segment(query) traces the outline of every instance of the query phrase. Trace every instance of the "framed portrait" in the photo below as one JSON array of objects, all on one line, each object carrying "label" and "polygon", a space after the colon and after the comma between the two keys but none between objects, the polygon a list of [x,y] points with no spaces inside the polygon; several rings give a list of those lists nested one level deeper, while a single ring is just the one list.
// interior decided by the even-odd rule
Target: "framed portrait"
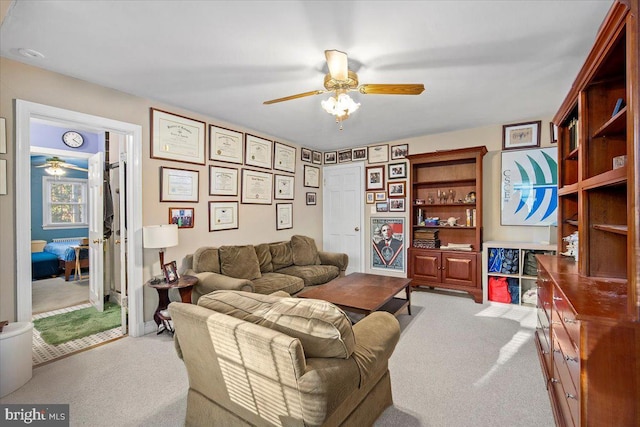
[{"label": "framed portrait", "polygon": [[367,153],[368,151],[366,147],[361,147],[363,148],[356,148],[352,149],[352,161],[361,161],[367,160]]},{"label": "framed portrait", "polygon": [[292,217],[293,203],[276,203],[276,229],[278,230],[289,229],[293,228]]},{"label": "framed portrait", "polygon": [[249,134],[245,134],[245,164],[248,165],[268,169],[272,169],[272,141]]},{"label": "framed portrait", "polygon": [[7,142],[6,125],[6,121],[4,117],[0,117],[0,154],[6,154],[7,146],[6,140]]},{"label": "framed portrait", "polygon": [[151,108],[151,146],[150,157],[158,159],[205,165],[205,144],[206,124],[201,121],[192,119],[157,109]]},{"label": "framed portrait", "polygon": [[503,126],[503,150],[528,148],[540,146],[540,133],[541,121],[504,125]]},{"label": "framed portrait", "polygon": [[333,151],[329,152],[325,152],[324,155],[324,164],[336,164],[337,162],[337,153],[336,151]]},{"label": "framed portrait", "polygon": [[307,192],[306,195],[306,205],[315,205],[317,204],[316,201],[317,194],[314,192]]},{"label": "framed portrait", "polygon": [[366,177],[366,190],[385,190],[385,181],[384,166],[372,166],[370,167],[366,167],[365,171]]},{"label": "framed portrait", "polygon": [[232,163],[243,164],[243,138],[244,134],[230,129],[209,125],[209,159],[212,160]]},{"label": "framed portrait", "polygon": [[242,169],[242,191],[241,202],[244,204],[272,204],[273,182],[273,175],[267,172],[263,172],[246,169]]},{"label": "framed portrait", "polygon": [[408,144],[402,144],[398,145],[392,145],[391,148],[391,160],[403,159],[404,158],[408,155]]},{"label": "framed portrait", "polygon": [[373,192],[367,192],[366,195],[366,203],[369,204],[373,204],[375,200],[375,193]]},{"label": "framed portrait", "polygon": [[296,148],[278,142],[274,142],[274,158],[273,169],[293,173],[295,173],[296,169]]},{"label": "framed portrait", "polygon": [[319,182],[320,168],[312,166],[304,165],[304,187],[319,188]]},{"label": "framed portrait", "polygon": [[501,210],[501,225],[544,226],[556,225],[557,219],[558,197],[557,161],[558,147],[551,148],[511,151],[501,152],[501,192],[500,196]]},{"label": "framed portrait", "polygon": [[322,152],[314,151],[312,151],[312,163],[317,164],[322,164],[322,156],[323,158]]},{"label": "framed portrait", "polygon": [[209,195],[230,196],[238,196],[238,169],[215,166],[209,166]]},{"label": "framed portrait", "polygon": [[376,212],[387,212],[388,210],[388,204],[385,200],[385,202],[376,202]]},{"label": "framed portrait", "polygon": [[405,199],[403,198],[390,198],[389,201],[389,211],[392,212],[405,212]]},{"label": "framed portrait", "polygon": [[233,201],[229,202],[225,201],[209,201],[209,231],[218,231],[234,229],[238,229],[238,201]]},{"label": "framed portrait", "polygon": [[199,202],[199,171],[193,170],[178,169],[161,166],[160,188],[161,192],[160,197],[160,202]]},{"label": "framed portrait", "polygon": [[550,122],[550,143],[557,143],[558,141],[558,127],[554,123]]},{"label": "framed portrait", "polygon": [[351,148],[346,150],[342,150],[338,151],[338,162],[341,163],[350,162],[352,159],[352,152]]},{"label": "framed portrait", "polygon": [[194,228],[194,208],[178,207],[173,207],[169,209],[169,224],[176,224],[180,230],[180,228]]},{"label": "framed portrait", "polygon": [[312,150],[305,148],[301,148],[301,159],[303,162],[307,162],[311,163],[312,161]]},{"label": "framed portrait", "polygon": [[404,163],[390,163],[388,166],[388,179],[393,179],[406,178],[407,174],[406,163],[402,162]]},{"label": "framed portrait", "polygon": [[386,192],[375,192],[375,201],[386,201],[387,197]]},{"label": "framed portrait", "polygon": [[368,147],[368,161],[370,164],[379,163],[385,163],[389,161],[389,148],[388,144],[379,145]]},{"label": "framed portrait", "polygon": [[387,189],[389,197],[405,197],[406,195],[406,181],[396,181],[394,182],[389,182],[388,185],[388,189]]},{"label": "framed portrait", "polygon": [[178,281],[179,277],[177,269],[176,261],[172,261],[169,263],[167,263],[163,265],[163,271],[165,279],[165,282],[170,283],[174,283]]},{"label": "framed portrait", "polygon": [[405,271],[405,253],[406,249],[405,242],[405,218],[378,218],[372,217],[370,226],[371,239],[371,267],[377,269],[382,269],[396,271]]},{"label": "framed portrait", "polygon": [[274,177],[274,199],[289,200],[294,200],[294,176],[277,175],[277,173]]}]

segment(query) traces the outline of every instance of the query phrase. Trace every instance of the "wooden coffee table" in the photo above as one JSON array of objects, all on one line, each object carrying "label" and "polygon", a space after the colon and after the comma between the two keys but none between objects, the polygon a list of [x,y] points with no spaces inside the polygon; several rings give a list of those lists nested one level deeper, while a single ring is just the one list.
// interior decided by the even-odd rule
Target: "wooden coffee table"
[{"label": "wooden coffee table", "polygon": [[[303,291],[296,297],[319,299],[333,303],[348,311],[369,314],[375,311],[386,311],[395,315],[403,308],[407,307],[408,314],[411,315],[410,295],[411,291],[410,287],[411,279],[360,273],[352,273],[347,276],[336,279],[326,284],[317,286]],[[397,298],[394,296],[403,290],[406,292],[406,298]]]}]

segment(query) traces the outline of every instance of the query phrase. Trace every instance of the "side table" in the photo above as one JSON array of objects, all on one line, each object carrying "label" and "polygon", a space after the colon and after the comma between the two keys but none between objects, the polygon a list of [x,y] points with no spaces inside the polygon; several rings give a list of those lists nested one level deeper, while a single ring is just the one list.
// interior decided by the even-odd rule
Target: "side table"
[{"label": "side table", "polygon": [[74,249],[75,253],[75,269],[74,276],[75,280],[82,280],[82,275],[80,259],[80,253],[82,249],[89,249],[89,245],[78,245],[71,247]]},{"label": "side table", "polygon": [[[167,310],[167,308],[170,302],[169,297],[169,290],[173,288],[178,288],[182,303],[191,303],[191,294],[193,286],[198,282],[198,278],[194,276],[182,275],[176,282],[170,283],[162,281],[158,283],[153,283],[151,280],[146,282],[146,285],[153,288],[158,292],[159,300],[157,308],[154,314],[154,320],[158,328],[157,334],[159,334],[166,330],[173,334],[174,330],[170,323],[171,318]],[[159,328],[162,324],[163,328]]]}]

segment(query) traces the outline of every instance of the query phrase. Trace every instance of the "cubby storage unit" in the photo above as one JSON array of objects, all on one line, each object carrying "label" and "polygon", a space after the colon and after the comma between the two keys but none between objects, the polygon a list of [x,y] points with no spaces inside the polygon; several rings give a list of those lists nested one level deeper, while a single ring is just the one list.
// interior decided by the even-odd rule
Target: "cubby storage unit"
[{"label": "cubby storage unit", "polygon": [[[423,286],[452,289],[469,292],[477,303],[482,303],[482,296],[480,260],[482,237],[482,162],[487,150],[483,145],[468,148],[410,155],[406,157],[410,163],[410,225],[408,259],[408,271],[414,287]],[[426,244],[423,236],[438,235]],[[439,218],[440,222],[421,222],[428,218]],[[456,226],[446,223],[449,218],[456,218]],[[466,246],[466,250],[459,250],[460,246]],[[448,195],[439,199],[438,194]]]},{"label": "cubby storage unit", "polygon": [[640,426],[640,270],[640,151],[639,12],[639,0],[614,1],[598,33],[593,47],[553,122],[558,125],[559,183],[558,239],[560,252],[567,251],[562,237],[578,231],[578,259],[556,256],[538,256],[538,324],[535,339],[557,426]]},{"label": "cubby storage unit", "polygon": [[[488,241],[483,243],[482,260],[483,282],[483,302],[497,302],[489,299],[489,281],[491,277],[505,278],[516,285],[508,287],[512,304],[535,308],[537,303],[536,292],[537,268],[535,255],[556,255],[557,245],[527,242]],[[506,256],[498,262],[492,254],[504,254],[505,252],[514,254],[514,262],[509,269],[505,264],[505,259],[510,257]]]}]

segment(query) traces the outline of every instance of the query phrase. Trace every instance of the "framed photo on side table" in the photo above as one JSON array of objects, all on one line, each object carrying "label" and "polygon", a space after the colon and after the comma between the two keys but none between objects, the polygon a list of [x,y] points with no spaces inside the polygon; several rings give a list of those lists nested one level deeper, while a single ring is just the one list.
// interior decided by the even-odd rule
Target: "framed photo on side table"
[{"label": "framed photo on side table", "polygon": [[209,195],[230,196],[238,196],[238,170],[234,168],[229,168],[217,166],[209,166]]},{"label": "framed photo on side table", "polygon": [[205,144],[206,124],[201,121],[192,119],[160,110],[151,108],[151,146],[150,157],[153,158],[205,165]]},{"label": "framed photo on side table", "polygon": [[169,209],[169,224],[176,224],[179,229],[184,228],[194,228],[194,208],[173,207]]},{"label": "framed photo on side table", "polygon": [[540,147],[540,133],[541,121],[504,125],[503,126],[503,150],[527,148],[536,147]]},{"label": "framed photo on side table", "polygon": [[163,267],[163,272],[165,277],[165,281],[168,283],[174,283],[178,281],[179,279],[179,275],[177,269],[176,261],[172,261],[172,262],[164,264]]},{"label": "framed photo on side table", "polygon": [[272,169],[272,141],[255,136],[247,133],[245,136],[246,141],[245,154],[245,164],[248,165],[268,169]]},{"label": "framed photo on side table", "polygon": [[290,229],[293,227],[292,220],[292,215],[293,203],[277,203],[276,206],[276,229],[279,230],[286,229]]},{"label": "framed photo on side table", "polygon": [[228,129],[211,125],[209,127],[209,138],[210,142],[209,147],[209,159],[219,161],[241,164],[243,164],[243,133]]},{"label": "framed photo on side table", "polygon": [[171,168],[162,166],[160,169],[161,173],[160,182],[160,187],[161,191],[160,198],[160,202],[199,202],[199,171]]},{"label": "framed photo on side table", "polygon": [[231,202],[219,201],[209,201],[209,231],[218,231],[234,229],[238,229],[238,201]]},{"label": "framed photo on side table", "polygon": [[273,169],[293,173],[295,173],[296,169],[296,148],[278,142],[274,142],[274,160]]}]

